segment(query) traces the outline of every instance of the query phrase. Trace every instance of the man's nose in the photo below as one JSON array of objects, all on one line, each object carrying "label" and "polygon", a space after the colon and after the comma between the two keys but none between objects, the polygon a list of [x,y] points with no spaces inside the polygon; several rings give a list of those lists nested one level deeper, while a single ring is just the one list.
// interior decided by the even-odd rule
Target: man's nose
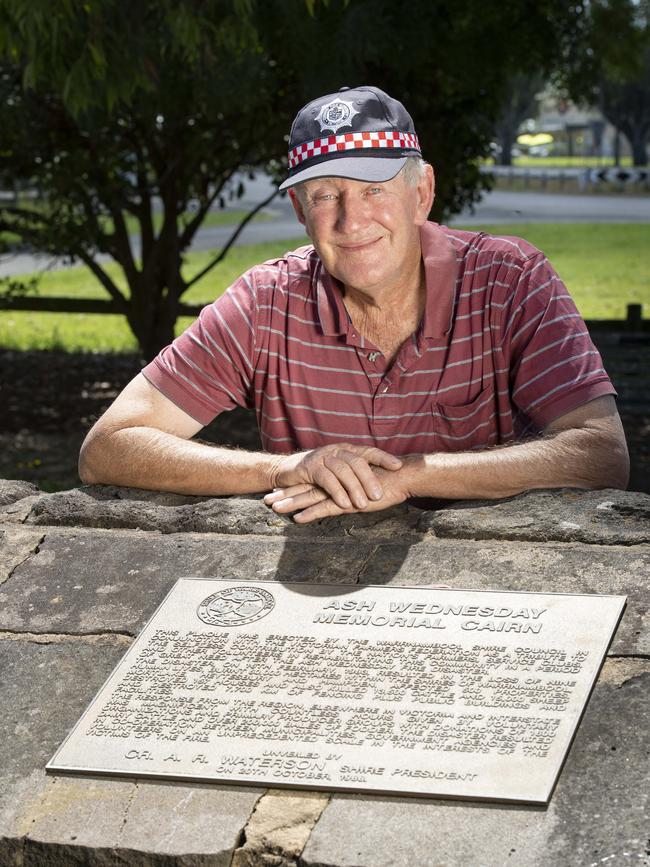
[{"label": "man's nose", "polygon": [[353,234],[365,225],[368,220],[368,208],[366,203],[359,196],[343,196],[340,201],[338,217],[338,230],[348,235]]}]

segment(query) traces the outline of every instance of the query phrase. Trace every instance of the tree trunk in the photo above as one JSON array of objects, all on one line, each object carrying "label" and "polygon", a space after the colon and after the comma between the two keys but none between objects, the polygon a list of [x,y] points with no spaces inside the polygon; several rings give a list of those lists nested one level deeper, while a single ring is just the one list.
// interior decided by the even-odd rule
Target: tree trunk
[{"label": "tree trunk", "polygon": [[137,339],[144,361],[151,361],[159,351],[173,341],[179,301],[175,293],[168,288],[167,282],[159,277],[159,282],[154,285],[131,287],[131,296],[127,318],[132,331]]},{"label": "tree trunk", "polygon": [[508,134],[501,136],[499,143],[501,148],[501,152],[497,163],[502,166],[512,166],[512,147],[513,137],[512,130],[508,129]]},{"label": "tree trunk", "polygon": [[637,127],[632,132],[632,134],[627,136],[632,150],[633,163],[634,167],[645,166],[648,164],[647,150],[646,146],[647,140],[642,130]]},{"label": "tree trunk", "polygon": [[177,304],[174,302],[174,313],[169,309],[169,305],[161,305],[162,309],[157,310],[159,314],[151,325],[145,338],[141,344],[141,349],[143,357],[147,362],[151,361],[162,349],[173,341],[174,337],[174,333],[177,316]]},{"label": "tree trunk", "polygon": [[620,132],[617,127],[615,131],[614,146],[614,162],[617,169],[620,165],[621,152],[620,141]]}]

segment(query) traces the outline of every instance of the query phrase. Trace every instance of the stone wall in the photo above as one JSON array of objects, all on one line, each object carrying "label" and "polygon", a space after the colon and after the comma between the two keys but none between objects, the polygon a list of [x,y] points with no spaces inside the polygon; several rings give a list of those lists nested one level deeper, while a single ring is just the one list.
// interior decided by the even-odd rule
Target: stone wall
[{"label": "stone wall", "polygon": [[[302,528],[267,510],[259,499],[190,497],[108,487],[85,487],[49,495],[24,482],[0,482],[0,866],[80,865],[278,867],[430,867],[436,865],[544,867],[554,865],[650,865],[648,722],[650,718],[650,496],[616,491],[539,491],[498,502],[431,503],[426,510],[407,505],[371,515],[351,515]],[[262,580],[411,585],[438,582],[464,588],[626,594],[629,603],[548,808],[421,799],[82,777],[45,776],[44,766],[176,579],[184,575]]]}]

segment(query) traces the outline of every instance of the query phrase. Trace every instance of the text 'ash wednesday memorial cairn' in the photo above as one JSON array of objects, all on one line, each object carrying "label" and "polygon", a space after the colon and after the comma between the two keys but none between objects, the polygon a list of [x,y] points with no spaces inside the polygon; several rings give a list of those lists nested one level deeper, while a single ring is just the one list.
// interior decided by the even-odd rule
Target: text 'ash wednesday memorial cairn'
[{"label": "text 'ash wednesday memorial cairn'", "polygon": [[342,595],[338,586],[301,584],[284,585],[180,579],[77,726],[48,766],[49,770],[284,785],[546,803],[624,607],[624,598],[614,596],[552,595],[370,586]]}]

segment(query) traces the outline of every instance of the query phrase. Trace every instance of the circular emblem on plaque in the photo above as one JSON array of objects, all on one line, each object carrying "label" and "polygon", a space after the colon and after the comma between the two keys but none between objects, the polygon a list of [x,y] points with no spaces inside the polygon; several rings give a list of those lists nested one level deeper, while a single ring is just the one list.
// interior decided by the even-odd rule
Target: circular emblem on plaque
[{"label": "circular emblem on plaque", "polygon": [[335,133],[343,126],[352,126],[352,118],[359,113],[353,106],[353,103],[337,99],[321,107],[317,119],[323,132],[329,129]]},{"label": "circular emblem on plaque", "polygon": [[198,617],[204,622],[214,626],[238,626],[254,622],[266,616],[273,608],[275,604],[274,598],[270,592],[256,587],[234,586],[220,591],[211,595],[202,601],[197,610]]}]

